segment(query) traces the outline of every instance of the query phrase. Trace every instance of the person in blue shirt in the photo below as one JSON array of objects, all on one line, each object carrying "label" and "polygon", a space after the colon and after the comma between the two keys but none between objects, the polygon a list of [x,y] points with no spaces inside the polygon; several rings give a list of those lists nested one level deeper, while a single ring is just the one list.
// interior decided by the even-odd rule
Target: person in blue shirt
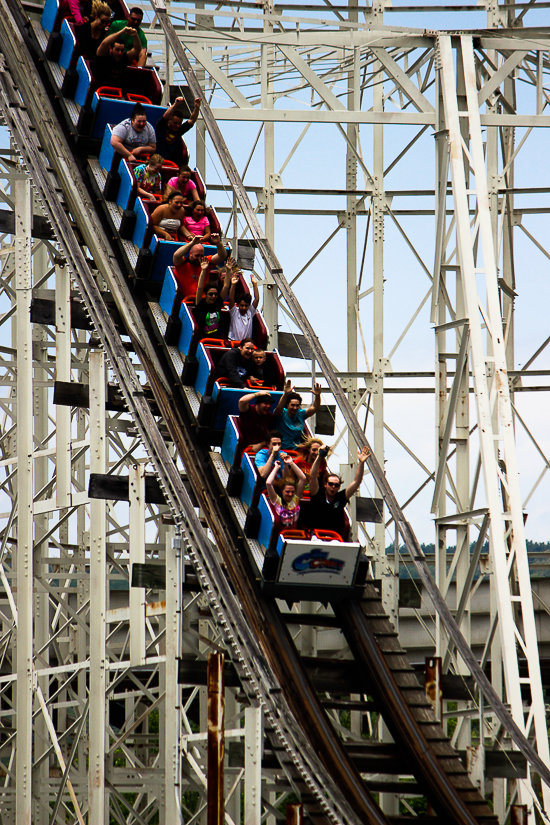
[{"label": "person in blue shirt", "polygon": [[286,457],[286,453],[281,452],[281,444],[282,434],[276,430],[271,430],[266,437],[266,447],[256,452],[254,462],[256,468],[260,476],[265,480],[270,475],[275,461],[280,458],[279,469],[276,478],[278,479],[282,478],[281,463]]},{"label": "person in blue shirt", "polygon": [[313,400],[310,406],[305,410],[301,409],[302,400],[301,396],[293,391],[290,381],[286,381],[282,402],[284,409],[275,424],[282,435],[282,448],[295,450],[302,442],[305,421],[316,413],[320,407],[321,397],[321,385],[316,383],[313,390]]}]

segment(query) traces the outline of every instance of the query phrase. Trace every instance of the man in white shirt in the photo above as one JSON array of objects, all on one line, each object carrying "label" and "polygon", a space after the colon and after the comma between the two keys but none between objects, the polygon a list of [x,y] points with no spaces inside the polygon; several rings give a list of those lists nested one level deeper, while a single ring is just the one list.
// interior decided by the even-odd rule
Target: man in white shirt
[{"label": "man in white shirt", "polygon": [[235,298],[236,285],[240,282],[240,272],[235,272],[232,277],[229,298],[229,305],[231,317],[229,333],[229,339],[233,341],[240,341],[246,338],[252,337],[253,319],[256,313],[259,300],[258,281],[253,273],[251,277],[251,282],[254,293],[254,301],[249,293],[241,293]]}]

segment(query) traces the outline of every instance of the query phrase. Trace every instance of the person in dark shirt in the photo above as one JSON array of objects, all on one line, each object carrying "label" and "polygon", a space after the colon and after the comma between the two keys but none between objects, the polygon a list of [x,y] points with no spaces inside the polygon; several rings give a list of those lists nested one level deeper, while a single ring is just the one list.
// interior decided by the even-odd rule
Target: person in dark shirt
[{"label": "person in dark shirt", "polygon": [[157,137],[157,150],[164,158],[173,162],[180,166],[188,163],[189,155],[186,145],[182,140],[182,136],[193,127],[199,115],[201,102],[200,98],[195,99],[193,111],[188,120],[184,121],[184,115],[180,107],[185,101],[183,97],[178,97],[172,106],[167,109],[156,124],[155,129]]},{"label": "person in dark shirt", "polygon": [[344,538],[345,521],[344,516],[344,509],[352,496],[356,493],[360,486],[364,475],[365,463],[370,454],[367,448],[363,447],[358,453],[358,464],[354,479],[345,490],[340,491],[342,481],[339,475],[334,473],[328,473],[324,482],[320,484],[318,476],[321,461],[325,458],[328,448],[320,449],[311,470],[309,484],[311,497],[307,513],[307,526],[312,529],[332,530]]},{"label": "person in dark shirt", "polygon": [[[273,399],[270,393],[260,391],[243,395],[238,401],[240,429],[243,441],[242,447],[251,446],[255,452],[267,446],[267,434],[274,429],[275,416],[279,414],[280,401],[274,412],[270,411]],[[250,401],[255,401],[252,407]]]},{"label": "person in dark shirt", "polygon": [[246,380],[251,363],[251,356],[254,349],[254,344],[252,340],[248,338],[241,341],[239,347],[235,347],[227,351],[218,363],[216,371],[216,378],[225,378],[231,387],[240,388],[244,388]]},{"label": "person in dark shirt", "polygon": [[141,27],[143,20],[143,12],[139,7],[135,7],[130,10],[130,15],[128,21],[125,19],[117,19],[113,21],[109,29],[109,34],[121,34],[121,39],[125,47],[125,51],[131,51],[134,45],[132,37],[127,34],[122,34],[128,24],[136,30],[141,44],[141,50],[137,62],[138,67],[142,68],[146,65],[148,43],[145,35]]},{"label": "person in dark shirt", "polygon": [[266,387],[275,388],[277,383],[275,372],[271,365],[267,361],[266,351],[261,349],[256,349],[252,355],[253,364],[250,376],[248,380],[250,386],[261,388],[262,386]]},{"label": "person in dark shirt", "polygon": [[219,338],[226,336],[220,334],[221,313],[229,285],[229,279],[227,275],[220,293],[217,282],[210,282],[204,291],[204,284],[209,270],[209,263],[205,258],[201,262],[201,269],[193,311],[193,315],[198,324],[199,340],[206,337]]},{"label": "person in dark shirt", "polygon": [[75,33],[79,53],[86,59],[91,61],[95,59],[97,50],[106,35],[106,32],[109,25],[111,11],[109,6],[100,0],[94,0],[91,11],[89,20],[75,27]]},{"label": "person in dark shirt", "polygon": [[93,80],[95,88],[102,86],[109,86],[125,90],[126,80],[126,69],[135,58],[139,56],[141,45],[136,31],[130,27],[126,27],[124,32],[133,36],[134,48],[125,54],[124,44],[118,39],[119,33],[109,35],[103,39],[97,50],[95,59],[92,65]]}]

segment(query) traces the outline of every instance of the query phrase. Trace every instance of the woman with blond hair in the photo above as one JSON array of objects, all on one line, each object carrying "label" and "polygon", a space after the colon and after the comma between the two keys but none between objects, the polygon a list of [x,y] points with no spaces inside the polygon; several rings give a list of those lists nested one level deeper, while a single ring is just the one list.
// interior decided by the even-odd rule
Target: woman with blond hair
[{"label": "woman with blond hair", "polygon": [[87,60],[95,60],[97,49],[105,37],[110,24],[111,16],[111,9],[106,3],[99,0],[94,0],[92,4],[89,20],[75,27],[75,32],[80,53]]},{"label": "woman with blond hair", "polygon": [[[320,449],[324,447],[323,441],[317,437],[312,437],[305,439],[296,449],[300,456],[295,461],[295,465],[303,472],[306,478],[305,490],[309,492],[309,483],[311,468],[317,457]],[[323,475],[327,468],[326,458],[323,458],[319,467],[319,475]]]}]

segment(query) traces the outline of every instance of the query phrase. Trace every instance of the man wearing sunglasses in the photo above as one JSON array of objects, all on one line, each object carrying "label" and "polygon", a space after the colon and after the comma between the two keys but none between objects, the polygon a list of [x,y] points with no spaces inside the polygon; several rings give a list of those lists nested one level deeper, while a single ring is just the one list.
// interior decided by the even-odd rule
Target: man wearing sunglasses
[{"label": "man wearing sunglasses", "polygon": [[[130,10],[129,20],[115,20],[111,25],[109,29],[109,35],[120,32],[128,26],[136,30],[141,46],[141,50],[137,59],[137,65],[142,69],[145,65],[147,57],[147,51],[148,43],[145,35],[141,28],[143,17],[143,13],[140,8],[135,7]],[[121,34],[121,39],[124,43],[126,53],[134,47],[132,39],[128,34]]]},{"label": "man wearing sunglasses", "polygon": [[328,452],[328,447],[320,449],[311,470],[309,486],[311,497],[307,516],[308,526],[312,529],[332,530],[344,538],[344,509],[351,498],[358,490],[363,479],[366,460],[370,454],[367,448],[363,447],[358,453],[358,464],[354,478],[345,490],[340,490],[342,482],[339,475],[329,472],[325,481],[320,483],[318,475],[321,462]]}]

